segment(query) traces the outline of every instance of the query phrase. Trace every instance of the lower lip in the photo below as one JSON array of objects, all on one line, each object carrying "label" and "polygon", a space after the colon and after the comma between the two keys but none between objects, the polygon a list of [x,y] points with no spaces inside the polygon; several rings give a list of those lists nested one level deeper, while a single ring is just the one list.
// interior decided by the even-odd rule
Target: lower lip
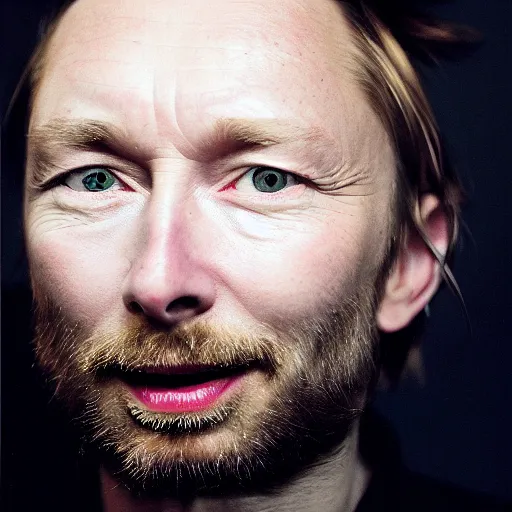
[{"label": "lower lip", "polygon": [[166,388],[132,387],[131,389],[135,397],[149,410],[154,412],[171,413],[179,413],[201,411],[213,406],[235,383],[241,379],[241,376],[215,380],[200,384],[191,386],[170,389]]}]

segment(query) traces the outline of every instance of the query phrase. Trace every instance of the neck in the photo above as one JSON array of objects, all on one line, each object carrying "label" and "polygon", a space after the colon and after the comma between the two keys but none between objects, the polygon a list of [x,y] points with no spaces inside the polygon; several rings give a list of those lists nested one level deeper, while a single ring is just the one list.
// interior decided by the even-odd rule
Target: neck
[{"label": "neck", "polygon": [[228,512],[232,511],[245,512],[261,512],[275,510],[282,512],[314,512],[320,510],[327,512],[350,512],[354,511],[368,484],[370,473],[361,459],[358,449],[358,423],[344,442],[343,449],[338,450],[315,465],[299,477],[282,487],[279,491],[272,494],[215,498],[199,497],[186,505],[174,500],[151,500],[135,499],[125,488],[120,485],[104,470],[101,475],[104,506],[105,512]]}]

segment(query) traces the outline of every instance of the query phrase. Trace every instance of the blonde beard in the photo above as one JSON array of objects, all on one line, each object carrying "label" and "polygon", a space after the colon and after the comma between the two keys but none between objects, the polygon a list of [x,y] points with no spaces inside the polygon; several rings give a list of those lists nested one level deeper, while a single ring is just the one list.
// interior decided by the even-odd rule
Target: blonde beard
[{"label": "blonde beard", "polygon": [[[327,308],[323,317],[305,321],[285,333],[262,325],[260,334],[240,333],[228,328],[214,327],[203,322],[180,326],[170,332],[155,329],[139,320],[122,332],[87,334],[80,325],[70,325],[48,297],[44,298],[38,289],[35,347],[40,366],[54,382],[56,395],[63,401],[83,430],[86,442],[96,448],[104,465],[134,493],[174,495],[227,493],[273,487],[301,472],[323,455],[340,448],[353,423],[365,406],[368,391],[373,385],[376,375],[377,334],[375,325],[376,291],[344,301],[338,308]],[[171,415],[131,410],[130,398],[113,376],[113,371],[134,371],[151,366],[201,365],[254,367],[257,392],[245,393],[225,406],[205,413]]]}]

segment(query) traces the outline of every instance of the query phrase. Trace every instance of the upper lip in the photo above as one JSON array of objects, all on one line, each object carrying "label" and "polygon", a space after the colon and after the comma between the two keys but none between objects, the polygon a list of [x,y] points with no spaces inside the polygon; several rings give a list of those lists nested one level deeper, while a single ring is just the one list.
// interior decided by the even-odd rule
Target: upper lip
[{"label": "upper lip", "polygon": [[225,365],[181,365],[177,366],[150,366],[133,370],[139,373],[143,373],[151,375],[186,375],[204,373],[216,372],[228,369],[229,367]]}]

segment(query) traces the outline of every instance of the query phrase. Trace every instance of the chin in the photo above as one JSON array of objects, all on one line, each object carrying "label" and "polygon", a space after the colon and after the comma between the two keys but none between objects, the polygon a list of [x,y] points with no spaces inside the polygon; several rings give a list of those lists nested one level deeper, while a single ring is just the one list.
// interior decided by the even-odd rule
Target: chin
[{"label": "chin", "polygon": [[[124,382],[116,380],[96,384],[94,394],[87,400],[80,421],[86,440],[94,448],[107,471],[134,493],[174,495],[205,492],[209,494],[248,487],[255,475],[268,471],[271,464],[266,440],[275,436],[275,421],[270,419],[272,387],[273,383],[261,373],[253,371],[238,379],[214,404],[201,410],[172,412],[154,410],[139,399],[131,387]],[[274,422],[273,428],[267,433],[268,421]]]},{"label": "chin", "polygon": [[109,474],[135,495],[163,497],[209,496],[256,492],[277,487],[304,471],[321,456],[341,447],[357,415],[354,408],[348,414],[346,407],[339,407],[339,415],[326,414],[325,401],[319,395],[312,404],[308,389],[308,399],[300,400],[301,392],[294,386],[273,382],[263,375],[255,372],[212,407],[202,411],[173,414],[152,411],[140,403],[125,383],[111,382],[97,388],[94,400],[90,400],[80,418],[88,442]]}]

